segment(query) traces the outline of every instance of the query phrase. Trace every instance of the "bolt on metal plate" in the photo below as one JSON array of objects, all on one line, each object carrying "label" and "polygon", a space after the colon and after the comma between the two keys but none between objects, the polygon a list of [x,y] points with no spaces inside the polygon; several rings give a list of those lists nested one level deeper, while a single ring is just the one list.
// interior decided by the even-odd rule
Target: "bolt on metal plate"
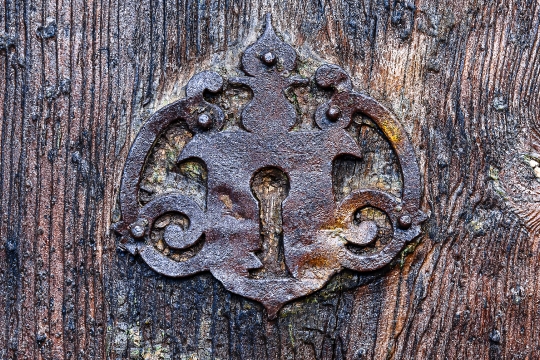
[{"label": "bolt on metal plate", "polygon": [[[230,291],[260,302],[267,308],[269,318],[275,318],[280,308],[287,302],[321,289],[333,275],[345,268],[361,272],[377,270],[389,264],[405,246],[421,233],[420,224],[427,218],[420,208],[421,186],[420,172],[412,146],[402,126],[387,109],[371,97],[354,92],[348,74],[337,65],[322,65],[314,74],[315,85],[334,90],[330,100],[320,105],[314,115],[318,129],[311,131],[290,131],[297,121],[295,109],[285,96],[285,90],[292,86],[306,86],[310,79],[288,75],[296,69],[296,51],[277,37],[268,14],[265,31],[259,39],[244,52],[241,62],[246,76],[228,79],[228,85],[249,87],[253,93],[251,101],[242,111],[242,129],[223,131],[224,113],[219,107],[206,101],[202,92],[221,92],[224,84],[223,78],[215,72],[206,71],[195,75],[187,84],[186,97],[159,110],[143,125],[130,150],[123,173],[119,199],[122,217],[114,227],[121,236],[121,246],[134,254],[138,254],[152,269],[166,276],[183,277],[206,271],[210,272]],[[403,183],[401,196],[397,197],[382,191],[370,189],[356,190],[340,201],[336,200],[332,184],[333,160],[342,155],[362,158],[360,148],[346,130],[357,112],[372,119],[390,143],[399,161]],[[204,163],[208,171],[206,208],[202,208],[193,198],[177,193],[162,194],[141,207],[138,196],[144,165],[157,139],[174,121],[185,121],[194,135],[180,153],[178,162],[194,158]],[[258,203],[251,190],[251,181],[259,170],[272,167],[279,169],[287,176],[290,188],[282,206],[283,245],[285,262],[289,275],[278,278],[261,279],[250,276],[250,271],[263,267],[255,253],[261,249]],[[360,224],[355,231],[350,231],[356,212],[364,207],[373,207],[385,213],[392,226],[392,240],[376,253],[358,254],[348,250],[347,243],[363,246],[372,243],[378,227],[372,220]],[[185,228],[172,224],[165,229],[164,240],[171,249],[184,251],[196,246],[204,236],[204,245],[195,255],[182,261],[174,260],[156,249],[148,240],[149,233],[160,216],[172,213],[180,214],[189,219],[189,225]],[[233,204],[226,204],[221,200],[225,194]],[[229,210],[230,206],[234,206],[234,217]]]}]

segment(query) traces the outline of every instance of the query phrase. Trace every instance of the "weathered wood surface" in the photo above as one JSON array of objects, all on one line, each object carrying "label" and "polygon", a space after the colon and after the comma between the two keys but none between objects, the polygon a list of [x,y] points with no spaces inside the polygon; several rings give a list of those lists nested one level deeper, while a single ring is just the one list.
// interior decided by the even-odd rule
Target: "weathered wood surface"
[{"label": "weathered wood surface", "polygon": [[[540,3],[536,1],[479,1],[413,2],[387,1],[209,2],[159,1],[4,1],[0,15],[0,102],[2,106],[0,173],[0,359],[157,358],[190,359],[317,359],[540,358],[540,211],[540,168],[534,159],[540,158]],[[229,293],[208,274],[176,281],[158,276],[141,261],[119,250],[109,225],[117,218],[116,199],[121,171],[130,145],[142,123],[159,107],[183,96],[183,87],[193,74],[206,68],[234,74],[242,50],[260,35],[265,11],[272,11],[276,30],[297,49],[308,73],[314,64],[333,62],[348,70],[357,89],[385,104],[402,121],[415,147],[424,179],[423,209],[431,214],[420,240],[384,271],[373,274],[343,273],[320,292],[286,306],[277,321],[269,322],[261,305]],[[362,184],[369,169],[345,161],[337,167],[338,193]],[[370,126],[357,131],[375,165],[393,157]],[[275,227],[266,227],[274,242]],[[396,172],[390,166],[388,180]]]}]

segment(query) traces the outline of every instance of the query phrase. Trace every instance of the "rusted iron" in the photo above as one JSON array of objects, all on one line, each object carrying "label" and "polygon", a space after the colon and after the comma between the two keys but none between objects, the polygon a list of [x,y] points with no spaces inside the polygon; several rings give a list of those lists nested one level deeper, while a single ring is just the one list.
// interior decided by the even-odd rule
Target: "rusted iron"
[{"label": "rusted iron", "polygon": [[[294,49],[277,38],[268,15],[264,35],[245,51],[241,61],[246,77],[228,79],[228,84],[247,86],[253,91],[253,97],[242,113],[242,129],[234,131],[221,131],[224,116],[222,110],[203,98],[203,91],[217,92],[222,90],[224,80],[215,72],[205,72],[195,75],[186,86],[186,97],[156,112],[142,128],[132,146],[125,165],[120,192],[122,219],[116,226],[123,247],[133,254],[139,254],[152,269],[166,276],[182,277],[208,270],[230,291],[261,302],[272,319],[286,302],[318,290],[335,274],[345,268],[363,272],[379,269],[390,263],[405,245],[420,234],[420,224],[427,218],[420,209],[420,173],[413,149],[404,130],[392,114],[374,99],[353,91],[350,78],[344,70],[334,65],[323,65],[316,71],[314,79],[318,87],[334,89],[334,94],[328,102],[320,105],[315,114],[315,121],[319,128],[312,131],[291,131],[297,120],[295,109],[283,93],[289,86],[306,86],[308,79],[289,75],[296,67],[296,54]],[[385,135],[397,155],[402,172],[403,188],[400,198],[381,191],[369,189],[356,190],[338,203],[333,192],[332,179],[333,160],[343,155],[362,158],[361,150],[346,130],[354,113],[361,113],[371,118]],[[195,135],[180,153],[178,163],[193,158],[205,163],[208,173],[206,209],[202,209],[192,198],[179,194],[165,194],[155,198],[143,206],[139,205],[138,192],[145,162],[156,140],[173,121],[184,120]],[[281,169],[287,176],[291,187],[282,205],[283,243],[286,266],[291,275],[282,278],[262,279],[250,276],[249,270],[260,268],[262,264],[255,252],[261,249],[258,203],[251,190],[251,180],[259,170],[270,167]],[[204,245],[194,256],[184,261],[176,261],[156,249],[147,237],[157,218],[167,213],[179,213],[190,219],[186,230],[172,223],[165,229],[164,240],[171,249],[184,250],[194,246],[204,237]],[[353,221],[355,213],[365,207],[373,207],[382,211],[388,216],[393,228],[393,239],[377,252],[360,255],[349,250],[346,245],[366,246],[374,241],[378,226],[370,220],[355,226]]]}]

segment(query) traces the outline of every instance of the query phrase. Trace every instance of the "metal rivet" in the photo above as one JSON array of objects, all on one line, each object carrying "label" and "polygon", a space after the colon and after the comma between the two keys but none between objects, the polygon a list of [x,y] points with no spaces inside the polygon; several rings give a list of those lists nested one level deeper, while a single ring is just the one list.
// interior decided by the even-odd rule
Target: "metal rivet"
[{"label": "metal rivet", "polygon": [[144,236],[145,232],[145,227],[139,223],[135,223],[131,225],[130,230],[131,233],[133,237],[137,238],[141,238]]},{"label": "metal rivet", "polygon": [[333,105],[329,107],[326,113],[327,116],[329,120],[334,122],[338,120],[341,114],[341,109],[337,106]]},{"label": "metal rivet", "polygon": [[209,115],[205,114],[203,114],[199,116],[198,121],[198,125],[202,128],[204,129],[208,129],[210,126],[212,122],[212,121]]},{"label": "metal rivet", "polygon": [[276,61],[276,56],[271,52],[266,52],[261,58],[264,63],[269,66],[274,64]]},{"label": "metal rivet", "polygon": [[412,224],[412,218],[408,215],[403,215],[399,217],[398,222],[399,227],[403,229],[408,229]]}]

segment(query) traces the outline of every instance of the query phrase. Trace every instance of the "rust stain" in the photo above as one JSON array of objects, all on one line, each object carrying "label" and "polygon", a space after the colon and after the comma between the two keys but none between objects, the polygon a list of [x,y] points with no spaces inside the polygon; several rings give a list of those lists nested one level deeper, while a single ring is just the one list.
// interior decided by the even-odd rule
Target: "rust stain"
[{"label": "rust stain", "polygon": [[219,199],[227,208],[228,209],[232,211],[233,207],[233,204],[231,199],[229,195],[223,194],[218,196]]}]

